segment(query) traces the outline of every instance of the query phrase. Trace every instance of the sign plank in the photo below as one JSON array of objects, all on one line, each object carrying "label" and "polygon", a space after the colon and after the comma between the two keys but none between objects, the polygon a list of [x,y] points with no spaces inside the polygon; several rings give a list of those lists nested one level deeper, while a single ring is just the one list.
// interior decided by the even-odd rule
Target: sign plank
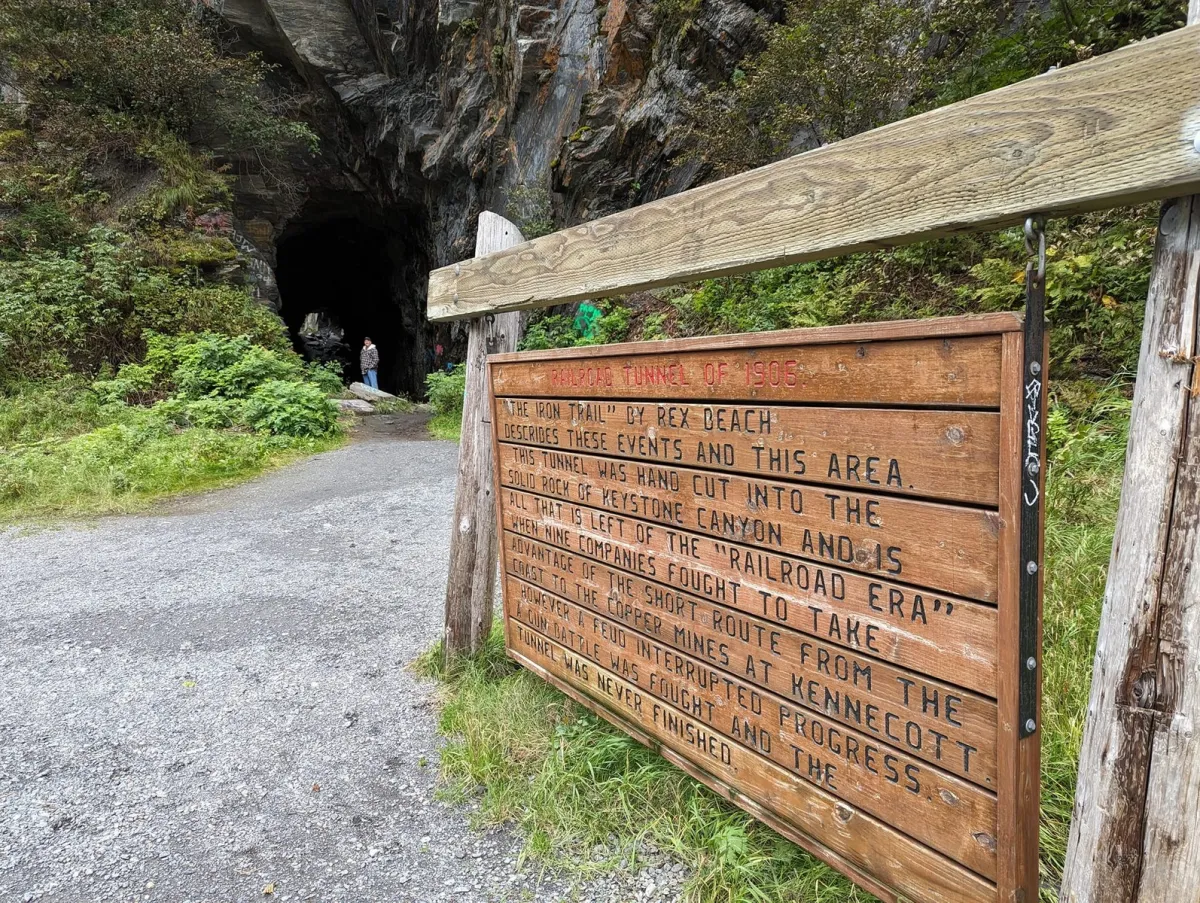
[{"label": "sign plank", "polygon": [[527,447],[499,444],[501,485],[537,493],[695,533],[774,550],[791,549],[801,557],[989,602],[995,602],[997,554],[998,514],[992,511],[802,485],[667,466],[634,464],[588,455],[574,455],[548,461]]},{"label": "sign plank", "polygon": [[1023,623],[1016,564],[1023,460],[1018,459],[1024,338],[1009,317],[907,324],[529,354],[490,357],[499,530],[507,648],[518,660],[886,899],[1011,901],[1036,895],[1037,764],[1016,691]]},{"label": "sign plank", "polygon": [[[620,676],[679,713],[687,714],[719,730],[724,735],[863,810],[879,816],[919,840],[989,877],[994,877],[996,856],[996,809],[994,794],[936,769],[907,754],[812,712],[736,678],[725,677],[693,657],[678,655],[657,642],[634,638],[615,622],[509,576],[510,614],[529,628],[590,660],[603,674]],[[707,674],[694,684],[686,674]]]},{"label": "sign plank", "polygon": [[847,651],[808,636],[680,594],[671,598],[677,612],[637,604],[637,587],[651,589],[637,578],[561,552],[555,565],[532,569],[521,556],[529,551],[528,540],[510,533],[505,539],[504,571],[524,582],[572,599],[639,631],[635,641],[656,640],[725,673],[774,691],[787,699],[990,789],[995,787],[994,702],[914,672],[887,666],[864,654]]},{"label": "sign plank", "polygon": [[597,452],[648,463],[696,466],[763,477],[993,506],[997,505],[999,413],[972,411],[872,410],[872,431],[864,433],[855,422],[862,412],[852,408],[796,407],[765,405],[654,403],[619,401],[563,401],[528,398],[504,398],[497,410],[497,434],[502,441],[539,447],[542,462],[552,464],[556,450],[570,454]]},{"label": "sign plank", "polygon": [[[666,587],[667,595],[659,588],[647,592],[655,604],[674,605],[670,591],[682,590],[763,619],[786,625],[823,640],[958,683],[987,695],[995,691],[996,609],[965,600],[787,557],[621,518],[584,507],[505,489],[502,528],[635,574],[644,574]],[[545,560],[533,545],[523,550],[530,567],[544,566]]]},{"label": "sign plank", "polygon": [[498,396],[669,400],[744,401],[807,403],[855,403],[896,406],[998,408],[1000,395],[999,368],[1001,345],[999,334],[899,341],[863,341],[816,345],[715,348],[711,350],[672,350],[671,343],[643,343],[636,353],[614,353],[601,357],[564,358],[547,354],[527,358],[498,355],[491,357],[494,393]]},{"label": "sign plank", "polygon": [[614,713],[617,726],[634,725],[640,739],[657,747],[679,764],[691,763],[708,783],[729,789],[722,795],[735,800],[746,794],[802,836],[795,838],[822,857],[832,851],[834,860],[866,870],[883,881],[872,889],[897,901],[896,890],[914,900],[962,903],[990,903],[995,900],[995,885],[939,853],[917,843],[885,823],[859,811],[824,790],[753,754],[741,745],[716,736],[688,714],[676,714],[671,727],[659,727],[667,707],[644,696],[641,691],[614,674],[597,680],[589,664],[558,644],[517,623],[511,649],[515,658],[600,714]]}]

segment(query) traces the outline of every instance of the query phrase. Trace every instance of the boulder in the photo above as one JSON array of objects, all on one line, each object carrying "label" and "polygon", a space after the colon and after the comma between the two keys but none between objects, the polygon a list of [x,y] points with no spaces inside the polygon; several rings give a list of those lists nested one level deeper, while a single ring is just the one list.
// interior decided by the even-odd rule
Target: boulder
[{"label": "boulder", "polygon": [[351,411],[362,414],[370,414],[374,412],[374,408],[372,404],[359,398],[353,399],[339,399],[337,402],[339,409],[343,411]]},{"label": "boulder", "polygon": [[359,382],[354,382],[348,387],[350,392],[358,398],[368,402],[375,402],[389,400],[394,400],[397,396],[370,387],[363,383]]}]

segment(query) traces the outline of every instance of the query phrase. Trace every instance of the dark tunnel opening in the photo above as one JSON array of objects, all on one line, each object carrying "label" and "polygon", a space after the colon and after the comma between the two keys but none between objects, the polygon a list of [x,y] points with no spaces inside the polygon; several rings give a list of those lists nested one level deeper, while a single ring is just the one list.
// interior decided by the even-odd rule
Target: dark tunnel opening
[{"label": "dark tunnel opening", "polygon": [[310,360],[338,361],[347,383],[360,380],[359,353],[366,335],[380,348],[379,385],[382,390],[419,399],[424,394],[424,376],[435,363],[429,359],[430,333],[424,314],[425,282],[428,272],[428,258],[419,221],[406,213],[387,217],[349,205],[324,205],[314,210],[307,207],[278,240],[276,274],[282,315],[296,349]]}]

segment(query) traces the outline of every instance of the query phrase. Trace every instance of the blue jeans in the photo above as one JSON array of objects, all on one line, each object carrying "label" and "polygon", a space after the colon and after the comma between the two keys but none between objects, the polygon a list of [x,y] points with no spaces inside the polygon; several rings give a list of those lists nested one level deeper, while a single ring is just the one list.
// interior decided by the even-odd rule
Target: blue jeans
[{"label": "blue jeans", "polygon": [[365,384],[374,389],[378,389],[377,371],[372,369],[364,372],[364,380]]}]

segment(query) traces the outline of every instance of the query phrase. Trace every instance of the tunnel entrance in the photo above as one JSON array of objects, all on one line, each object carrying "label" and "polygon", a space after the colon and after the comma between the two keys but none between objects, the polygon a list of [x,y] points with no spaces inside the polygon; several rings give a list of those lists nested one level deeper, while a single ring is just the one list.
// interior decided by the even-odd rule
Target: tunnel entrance
[{"label": "tunnel entrance", "polygon": [[311,360],[332,360],[342,364],[346,383],[361,379],[358,356],[365,336],[370,336],[380,350],[379,388],[419,399],[424,393],[424,377],[429,368],[427,325],[424,314],[425,280],[429,269],[423,230],[412,215],[384,216],[357,204],[327,203],[307,206],[280,236],[276,249],[276,274],[282,314],[296,350]]}]

